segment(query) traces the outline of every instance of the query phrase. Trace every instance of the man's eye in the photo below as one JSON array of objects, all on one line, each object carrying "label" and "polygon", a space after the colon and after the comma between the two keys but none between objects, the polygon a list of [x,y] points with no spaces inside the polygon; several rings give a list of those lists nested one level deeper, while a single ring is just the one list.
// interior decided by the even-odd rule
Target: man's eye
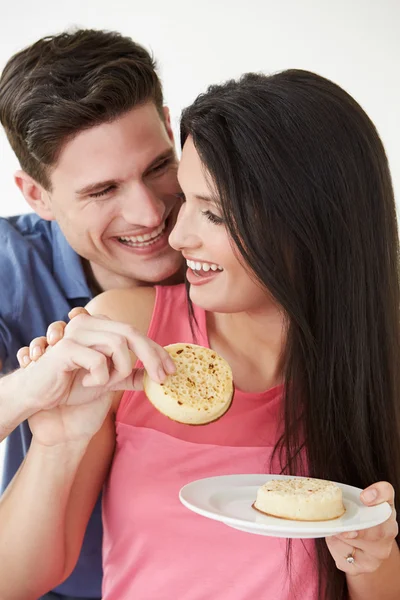
[{"label": "man's eye", "polygon": [[167,159],[165,160],[154,167],[151,171],[152,174],[156,174],[159,172],[163,171],[166,167],[170,165],[171,161],[171,159]]},{"label": "man's eye", "polygon": [[89,194],[90,197],[95,198],[101,197],[106,195],[108,194],[115,189],[115,185],[111,185],[109,186],[103,190]]},{"label": "man's eye", "polygon": [[180,193],[176,193],[175,195],[182,203],[186,201],[185,194],[181,192]]}]

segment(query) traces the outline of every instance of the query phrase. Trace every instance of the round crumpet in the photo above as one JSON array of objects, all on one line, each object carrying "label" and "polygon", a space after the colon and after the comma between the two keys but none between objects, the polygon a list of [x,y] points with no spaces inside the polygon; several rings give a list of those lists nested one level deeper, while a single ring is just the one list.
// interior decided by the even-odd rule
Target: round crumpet
[{"label": "round crumpet", "polygon": [[228,363],[213,350],[197,345],[186,343],[177,343],[164,347],[175,362],[176,368],[176,373],[167,377],[163,385],[150,380],[146,372],[144,378],[144,390],[151,403],[163,414],[173,420],[182,423],[192,425],[201,425],[209,423],[219,418],[227,411],[231,404],[233,395],[233,385],[232,372]]}]

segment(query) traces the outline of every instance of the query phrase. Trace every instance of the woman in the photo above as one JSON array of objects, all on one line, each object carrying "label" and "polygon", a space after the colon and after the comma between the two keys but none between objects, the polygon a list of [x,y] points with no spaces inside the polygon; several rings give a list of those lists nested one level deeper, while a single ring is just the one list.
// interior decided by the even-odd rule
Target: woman
[{"label": "woman", "polygon": [[[399,364],[400,359],[398,241],[394,200],[386,157],[376,129],[357,103],[336,85],[312,73],[291,70],[269,77],[254,74],[211,88],[183,113],[181,128],[183,151],[179,174],[184,203],[169,242],[186,257],[189,306],[183,286],[106,292],[92,301],[89,311],[109,318],[80,315],[70,320],[63,339],[18,376],[27,391],[33,442],[28,457],[0,504],[0,527],[7,546],[0,573],[11,598],[33,598],[66,577],[75,563],[87,519],[104,481],[104,599],[138,598],[238,600],[253,598],[312,600],[399,598],[400,566],[395,508],[388,522],[369,530],[315,541],[292,541],[287,562],[286,541],[241,533],[195,515],[180,506],[177,496],[180,486],[196,478],[229,473],[273,472],[315,476],[366,488],[362,501],[371,505],[387,500],[394,505],[394,490],[400,491]],[[162,381],[174,369],[161,347],[181,340],[211,346],[227,359],[233,370],[236,391],[231,410],[220,420],[201,429],[170,422],[152,408],[141,390],[141,370],[130,368],[132,351],[155,380]],[[112,389],[130,389],[122,397]]]}]

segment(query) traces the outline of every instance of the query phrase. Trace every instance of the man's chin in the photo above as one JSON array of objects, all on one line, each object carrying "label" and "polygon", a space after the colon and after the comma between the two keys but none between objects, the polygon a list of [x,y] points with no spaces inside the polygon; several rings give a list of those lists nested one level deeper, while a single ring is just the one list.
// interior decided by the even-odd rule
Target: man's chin
[{"label": "man's chin", "polygon": [[179,284],[184,283],[185,279],[185,267],[183,263],[179,268],[162,280],[158,282],[159,284],[164,285],[175,285]]},{"label": "man's chin", "polygon": [[137,284],[150,286],[159,284],[162,285],[172,285],[179,284],[184,282],[184,276],[185,268],[183,259],[181,257],[178,261],[172,262],[170,266],[160,269],[158,264],[153,270],[150,265],[149,265],[145,272],[132,276],[132,280],[137,282]]}]

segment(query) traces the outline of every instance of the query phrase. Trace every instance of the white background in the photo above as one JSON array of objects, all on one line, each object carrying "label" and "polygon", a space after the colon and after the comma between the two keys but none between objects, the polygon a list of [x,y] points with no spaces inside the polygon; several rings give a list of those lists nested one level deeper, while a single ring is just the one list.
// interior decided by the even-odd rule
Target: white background
[{"label": "white background", "polygon": [[[164,84],[166,102],[170,107],[176,135],[180,111],[211,83],[215,83],[248,71],[263,71],[268,73],[287,68],[309,69],[329,78],[341,85],[364,107],[376,125],[385,145],[390,162],[398,206],[400,198],[400,0],[233,0],[163,0],[69,0],[63,3],[52,0],[15,0],[2,10],[0,25],[0,70],[12,54],[41,37],[74,26],[119,30],[151,49],[158,61],[160,74]],[[13,172],[18,166],[2,131],[0,137],[0,217],[26,212],[27,207],[13,182]]]}]

